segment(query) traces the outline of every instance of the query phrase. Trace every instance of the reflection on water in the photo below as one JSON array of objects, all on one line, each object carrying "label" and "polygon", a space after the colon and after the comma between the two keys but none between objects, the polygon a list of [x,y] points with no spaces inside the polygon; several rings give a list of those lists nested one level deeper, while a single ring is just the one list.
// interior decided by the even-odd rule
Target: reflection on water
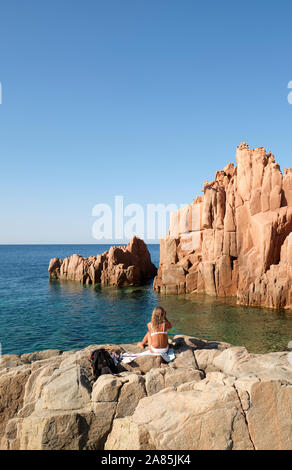
[{"label": "reflection on water", "polygon": [[283,311],[277,312],[272,310],[259,308],[253,308],[237,305],[235,298],[217,298],[206,296],[160,296],[161,304],[169,311],[169,316],[175,324],[175,332],[197,336],[209,340],[214,340],[225,341],[237,345],[245,345],[250,352],[259,353],[271,351],[285,350],[292,335],[292,311]]},{"label": "reflection on water", "polygon": [[[0,246],[0,338],[3,353],[21,353],[53,348],[67,350],[85,347],[90,344],[113,343],[129,343],[141,340],[144,335],[154,307],[162,304],[174,326],[169,335],[182,334],[192,335],[211,340],[227,341],[235,345],[245,345],[250,352],[262,352],[284,350],[292,337],[292,312],[277,312],[265,309],[243,307],[236,305],[235,299],[218,299],[207,296],[164,296],[156,294],[152,288],[152,283],[141,287],[116,288],[96,286],[84,286],[76,282],[64,281],[49,281],[47,270],[50,258],[55,256],[64,257],[76,252],[85,256],[106,250],[108,246],[82,246],[53,245],[49,246]],[[153,260],[157,266],[159,258],[159,247],[150,244],[149,249]]]},{"label": "reflection on water", "polygon": [[121,342],[125,343],[139,340],[145,332],[146,323],[150,320],[152,309],[158,305],[162,305],[166,310],[173,325],[170,335],[183,334],[191,335],[210,340],[224,341],[237,345],[245,345],[250,352],[259,353],[273,351],[284,350],[292,337],[292,312],[281,311],[277,312],[267,309],[246,307],[237,305],[235,298],[216,298],[205,295],[192,296],[188,295],[172,296],[158,295],[152,289],[152,283],[141,287],[132,287],[118,288],[95,286],[84,286],[68,281],[61,282],[54,281],[49,284],[54,296],[63,296],[71,301],[70,317],[86,315],[93,322],[92,327],[95,332],[103,338],[103,342]]}]

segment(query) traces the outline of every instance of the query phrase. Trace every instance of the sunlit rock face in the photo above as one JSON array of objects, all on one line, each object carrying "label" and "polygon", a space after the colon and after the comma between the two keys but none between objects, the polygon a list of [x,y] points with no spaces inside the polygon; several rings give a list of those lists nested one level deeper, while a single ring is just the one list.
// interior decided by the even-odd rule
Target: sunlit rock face
[{"label": "sunlit rock face", "polygon": [[272,449],[279,450],[292,448],[291,418],[292,402],[292,365],[289,351],[260,354],[250,354],[245,347],[233,346],[227,343],[206,340],[178,334],[170,342],[175,354],[175,361],[166,364],[157,356],[142,356],[127,365],[120,364],[116,373],[100,375],[97,380],[93,379],[89,358],[93,350],[101,347],[118,354],[127,351],[138,352],[140,348],[136,344],[118,345],[91,345],[79,351],[50,350],[20,355],[4,355],[0,363],[0,449],[23,450],[101,450],[205,450],[212,449],[225,450]]},{"label": "sunlit rock face", "polygon": [[111,246],[109,250],[99,255],[86,258],[76,254],[64,259],[55,258],[51,259],[48,270],[50,279],[54,279],[78,281],[83,284],[94,284],[101,283],[102,285],[117,286],[117,287],[124,286],[139,285],[144,283],[151,279],[155,276],[157,269],[151,261],[150,253],[144,241],[134,236],[127,246]]},{"label": "sunlit rock face", "polygon": [[273,155],[266,152],[264,148],[250,149],[246,143],[242,143],[236,150],[236,167],[231,162],[222,170],[216,172],[214,182],[204,182],[203,195],[196,198],[190,205],[171,214],[169,231],[167,236],[160,241],[160,266],[154,282],[154,290],[167,294],[192,293],[205,293],[216,296],[237,296],[238,302],[242,304],[275,308],[292,308],[292,169],[285,169],[283,175]]}]

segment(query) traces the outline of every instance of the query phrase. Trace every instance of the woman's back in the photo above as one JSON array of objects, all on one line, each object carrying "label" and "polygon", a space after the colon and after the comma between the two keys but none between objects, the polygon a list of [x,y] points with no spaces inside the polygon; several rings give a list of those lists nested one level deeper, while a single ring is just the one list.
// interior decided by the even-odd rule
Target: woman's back
[{"label": "woman's back", "polygon": [[152,313],[152,320],[147,325],[148,331],[142,341],[137,344],[143,349],[147,343],[151,352],[156,353],[163,353],[168,351],[169,347],[168,342],[168,338],[167,329],[173,328],[171,324],[168,320],[166,316],[166,312],[163,307],[155,307]]},{"label": "woman's back", "polygon": [[154,327],[152,324],[152,322],[148,323],[148,328],[151,338],[151,345],[155,348],[164,348],[167,346],[168,342],[168,338],[167,329],[171,328],[171,324],[167,321],[164,321],[164,322]]}]

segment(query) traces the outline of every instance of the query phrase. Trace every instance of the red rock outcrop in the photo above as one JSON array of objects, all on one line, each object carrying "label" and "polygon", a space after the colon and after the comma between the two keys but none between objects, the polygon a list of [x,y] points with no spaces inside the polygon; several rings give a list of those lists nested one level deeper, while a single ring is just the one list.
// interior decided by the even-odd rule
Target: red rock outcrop
[{"label": "red rock outcrop", "polygon": [[273,308],[292,308],[292,169],[285,169],[284,176],[271,153],[267,154],[264,148],[250,149],[246,143],[242,143],[237,149],[236,156],[237,167],[230,163],[222,170],[216,172],[215,180],[210,183],[204,182],[204,196],[197,197],[190,205],[171,214],[169,231],[167,236],[160,241],[160,266],[154,282],[155,290],[162,293],[205,293],[216,296],[237,296],[239,303],[249,305],[261,305]]},{"label": "red rock outcrop", "polygon": [[70,257],[63,260],[58,258],[51,259],[48,270],[50,279],[71,280],[77,281],[83,284],[92,284],[101,283],[102,285],[121,286],[139,285],[151,279],[156,275],[157,269],[151,261],[150,254],[144,241],[137,237],[133,237],[127,246],[111,246],[110,249],[102,254],[85,258],[75,253]]}]

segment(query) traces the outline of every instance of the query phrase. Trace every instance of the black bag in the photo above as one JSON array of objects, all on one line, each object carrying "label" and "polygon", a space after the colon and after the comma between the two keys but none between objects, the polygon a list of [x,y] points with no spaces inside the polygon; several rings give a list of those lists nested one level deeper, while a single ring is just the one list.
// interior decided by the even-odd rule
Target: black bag
[{"label": "black bag", "polygon": [[95,380],[101,375],[104,374],[109,374],[116,373],[117,369],[113,359],[108,351],[107,351],[103,348],[95,350],[94,350],[91,355],[89,361],[90,359],[92,370],[93,376]]}]

